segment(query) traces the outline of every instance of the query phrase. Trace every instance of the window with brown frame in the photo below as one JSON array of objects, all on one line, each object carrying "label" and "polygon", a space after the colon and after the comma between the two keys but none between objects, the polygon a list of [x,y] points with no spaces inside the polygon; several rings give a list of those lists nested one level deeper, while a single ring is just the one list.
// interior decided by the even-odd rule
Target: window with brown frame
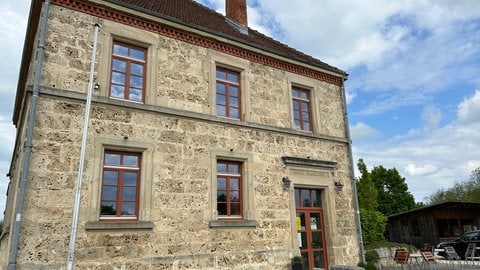
[{"label": "window with brown frame", "polygon": [[240,73],[235,71],[220,68],[216,68],[216,109],[217,115],[230,118],[236,119],[240,119],[241,115],[240,84]]},{"label": "window with brown frame", "polygon": [[139,198],[140,174],[141,160],[141,154],[137,153],[114,151],[105,151],[104,157],[102,183],[100,219],[121,219],[138,220]]},{"label": "window with brown frame", "polygon": [[114,42],[112,52],[111,77],[109,93],[109,97],[114,98],[123,99],[136,102],[144,102],[145,94],[146,53],[146,49],[118,42]]},{"label": "window with brown frame", "polygon": [[219,160],[217,162],[217,210],[219,219],[225,218],[242,219],[243,204],[242,203],[242,164],[239,162]]},{"label": "window with brown frame", "polygon": [[293,110],[294,122],[297,129],[308,131],[312,131],[311,111],[310,90],[303,89],[296,87],[292,87]]}]

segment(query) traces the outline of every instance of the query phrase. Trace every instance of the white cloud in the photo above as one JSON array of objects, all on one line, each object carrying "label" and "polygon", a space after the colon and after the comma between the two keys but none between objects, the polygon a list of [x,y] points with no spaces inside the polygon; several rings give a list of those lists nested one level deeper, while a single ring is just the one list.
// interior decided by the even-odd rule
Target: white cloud
[{"label": "white cloud", "polygon": [[457,116],[460,122],[465,123],[476,122],[480,122],[480,90],[477,90],[473,96],[472,98],[466,99],[461,103],[459,104],[458,109]]},{"label": "white cloud", "polygon": [[429,131],[434,130],[438,125],[442,117],[441,112],[439,108],[433,105],[428,105],[423,111],[421,117],[424,122],[424,130],[428,132]]},{"label": "white cloud", "polygon": [[360,140],[373,137],[378,137],[379,133],[378,131],[362,122],[359,122],[354,125],[350,127],[351,134],[352,140],[357,141],[355,140]]},{"label": "white cloud", "polygon": [[432,174],[438,171],[438,167],[435,166],[430,164],[420,165],[409,163],[404,169],[407,174],[411,176],[424,175]]}]

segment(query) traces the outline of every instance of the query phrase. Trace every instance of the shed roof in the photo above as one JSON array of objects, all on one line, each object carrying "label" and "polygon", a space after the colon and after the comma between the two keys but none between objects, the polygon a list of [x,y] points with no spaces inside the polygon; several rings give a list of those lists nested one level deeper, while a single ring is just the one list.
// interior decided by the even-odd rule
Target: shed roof
[{"label": "shed roof", "polygon": [[479,209],[480,211],[480,203],[470,202],[455,202],[447,201],[449,202],[444,202],[436,204],[429,205],[424,207],[413,209],[400,213],[395,214],[388,217],[390,219],[401,216],[414,213],[419,213],[427,211],[430,211],[434,209]]}]

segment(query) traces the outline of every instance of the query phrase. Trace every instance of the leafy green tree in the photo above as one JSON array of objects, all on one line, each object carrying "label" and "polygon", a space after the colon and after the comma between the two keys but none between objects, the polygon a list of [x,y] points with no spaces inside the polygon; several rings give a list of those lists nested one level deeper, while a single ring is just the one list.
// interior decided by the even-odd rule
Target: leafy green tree
[{"label": "leafy green tree", "polygon": [[361,177],[356,181],[357,192],[359,205],[363,239],[365,243],[370,243],[382,240],[384,240],[384,234],[386,227],[386,222],[387,218],[380,212],[377,210],[378,206],[377,191],[369,173],[366,165],[362,159],[360,159],[357,164],[358,168],[361,173]]},{"label": "leafy green tree", "polygon": [[409,192],[407,183],[395,168],[391,169],[387,169],[382,166],[378,166],[373,168],[370,174],[378,193],[378,211],[382,212],[386,216],[410,210],[416,206],[414,196]]},{"label": "leafy green tree", "polygon": [[367,244],[384,240],[384,235],[386,228],[387,217],[382,214],[381,212],[373,210],[368,210],[360,208],[360,218],[361,222],[362,232],[363,239],[365,244]]},{"label": "leafy green tree", "polygon": [[361,177],[358,180],[356,184],[358,197],[359,207],[365,210],[377,210],[378,205],[378,201],[377,191],[373,182],[372,181],[371,176],[367,169],[367,167],[363,160],[364,159],[359,159],[357,164],[358,168],[361,173]]},{"label": "leafy green tree", "polygon": [[471,172],[470,179],[466,181],[462,182],[456,182],[451,188],[438,190],[431,195],[426,198],[427,204],[435,204],[448,201],[474,202],[480,202],[480,167]]}]

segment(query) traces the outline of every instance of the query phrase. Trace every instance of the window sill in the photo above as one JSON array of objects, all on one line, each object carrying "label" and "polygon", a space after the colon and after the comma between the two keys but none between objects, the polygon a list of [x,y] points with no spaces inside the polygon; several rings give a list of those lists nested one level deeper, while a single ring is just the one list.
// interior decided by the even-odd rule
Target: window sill
[{"label": "window sill", "polygon": [[88,230],[122,230],[126,229],[135,230],[146,230],[153,229],[154,225],[153,222],[145,221],[123,221],[125,222],[116,221],[100,222],[96,221],[94,222],[87,222],[85,225],[85,229]]},{"label": "window sill", "polygon": [[227,228],[232,227],[230,228],[241,227],[255,227],[258,225],[257,221],[253,220],[237,220],[233,221],[225,220],[217,220],[213,221],[209,221],[209,227],[212,228]]}]

